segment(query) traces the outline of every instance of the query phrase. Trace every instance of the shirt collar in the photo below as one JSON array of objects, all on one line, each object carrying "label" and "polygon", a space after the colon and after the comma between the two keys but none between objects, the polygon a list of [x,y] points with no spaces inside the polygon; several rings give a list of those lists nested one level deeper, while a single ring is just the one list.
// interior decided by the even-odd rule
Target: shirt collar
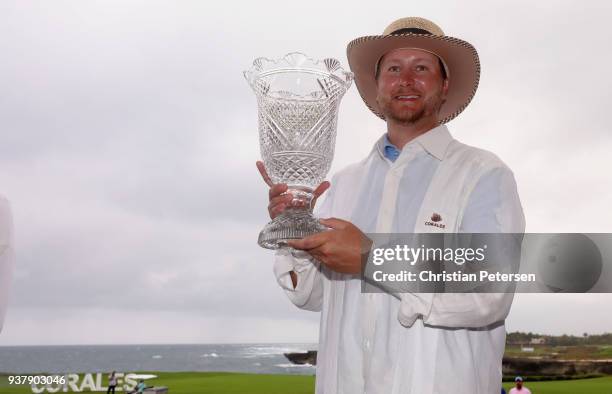
[{"label": "shirt collar", "polygon": [[[441,124],[412,140],[409,144],[417,143],[426,151],[440,161],[444,159],[447,149],[453,138],[445,124]],[[376,142],[375,149],[384,157],[386,157],[393,161],[388,155],[395,149],[397,149],[388,139],[387,132]]]},{"label": "shirt collar", "polygon": [[394,162],[400,154],[401,152],[398,148],[389,141],[387,132],[384,135],[384,140],[382,141],[383,145],[383,155],[391,161]]},{"label": "shirt collar", "polygon": [[419,143],[426,151],[439,160],[443,160],[449,145],[453,139],[446,125],[442,124],[415,138],[415,141]]}]

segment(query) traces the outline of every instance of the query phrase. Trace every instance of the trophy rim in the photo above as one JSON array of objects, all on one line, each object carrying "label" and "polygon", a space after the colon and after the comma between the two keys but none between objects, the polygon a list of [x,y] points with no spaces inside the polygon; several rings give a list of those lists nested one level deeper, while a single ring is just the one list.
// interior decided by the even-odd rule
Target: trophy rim
[{"label": "trophy rim", "polygon": [[261,73],[256,76],[253,80],[253,82],[259,79],[263,78],[267,76],[281,73],[294,72],[298,72],[308,74],[312,74],[326,77],[330,77],[336,80],[342,84],[348,85],[346,88],[350,87],[351,81],[349,80],[344,80],[340,77],[332,73],[314,69],[310,68],[294,68],[289,67],[285,68],[281,68],[269,70]]},{"label": "trophy rim", "polygon": [[[346,70],[338,59],[329,57],[318,59],[313,58],[300,51],[296,51],[288,53],[281,57],[274,59],[266,57],[259,57],[253,60],[252,67],[242,73],[251,87],[255,90],[255,82],[267,76],[281,73],[294,72],[299,72],[318,75],[326,77],[330,77],[342,85],[344,89],[344,93],[349,89],[354,79],[354,73]],[[263,63],[270,63],[276,65],[281,65],[284,61],[289,65],[276,68],[264,69]],[[304,66],[295,65],[293,68],[291,64],[296,62],[296,58],[305,60],[311,64]],[[321,66],[321,69],[314,68],[313,66]]]}]

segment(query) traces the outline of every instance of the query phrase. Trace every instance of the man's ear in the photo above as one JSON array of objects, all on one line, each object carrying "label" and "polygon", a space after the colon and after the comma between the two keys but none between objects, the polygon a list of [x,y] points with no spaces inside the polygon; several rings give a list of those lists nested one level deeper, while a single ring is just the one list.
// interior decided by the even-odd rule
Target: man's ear
[{"label": "man's ear", "polygon": [[376,82],[376,86],[377,90],[375,100],[378,105],[380,105],[379,101],[378,88],[378,79],[376,79],[375,82]]},{"label": "man's ear", "polygon": [[441,96],[441,105],[444,105],[446,102],[446,98],[448,93],[449,85],[449,79],[447,78],[446,77],[443,81]]},{"label": "man's ear", "polygon": [[449,85],[449,79],[447,78],[445,78],[443,82],[442,93],[443,93],[443,97],[446,97],[448,93]]}]

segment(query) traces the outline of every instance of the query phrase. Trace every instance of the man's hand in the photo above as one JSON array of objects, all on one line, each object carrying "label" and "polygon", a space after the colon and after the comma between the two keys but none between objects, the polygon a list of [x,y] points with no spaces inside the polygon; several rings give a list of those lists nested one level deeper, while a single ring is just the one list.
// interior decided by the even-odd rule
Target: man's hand
[{"label": "man's hand", "polygon": [[289,245],[296,249],[305,250],[315,258],[326,265],[332,270],[342,273],[353,274],[360,274],[362,265],[362,259],[369,251],[372,243],[359,228],[347,221],[335,218],[321,219],[320,223],[331,228],[333,230],[326,231],[298,240],[292,240],[288,241]]},{"label": "man's hand", "polygon": [[[274,184],[268,175],[266,170],[262,161],[257,161],[256,165],[265,183],[270,187],[269,192],[269,200],[268,211],[271,219],[273,219],[281,213],[288,207],[290,206],[293,199],[293,197],[290,193],[286,193],[288,189],[287,184]],[[320,196],[330,187],[330,183],[327,181],[323,181],[313,192],[313,199],[311,203],[311,209],[313,208],[319,196]]]}]

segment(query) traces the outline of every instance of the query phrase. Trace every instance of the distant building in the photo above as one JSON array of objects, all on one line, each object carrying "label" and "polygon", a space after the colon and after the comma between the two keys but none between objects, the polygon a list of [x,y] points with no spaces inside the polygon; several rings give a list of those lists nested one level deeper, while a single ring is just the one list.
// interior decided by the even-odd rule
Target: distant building
[{"label": "distant building", "polygon": [[529,343],[533,345],[542,345],[546,343],[546,339],[543,337],[539,337],[537,338],[531,338],[530,342]]},{"label": "distant building", "polygon": [[528,347],[522,346],[521,349],[522,352],[534,352],[534,348],[532,347]]}]

